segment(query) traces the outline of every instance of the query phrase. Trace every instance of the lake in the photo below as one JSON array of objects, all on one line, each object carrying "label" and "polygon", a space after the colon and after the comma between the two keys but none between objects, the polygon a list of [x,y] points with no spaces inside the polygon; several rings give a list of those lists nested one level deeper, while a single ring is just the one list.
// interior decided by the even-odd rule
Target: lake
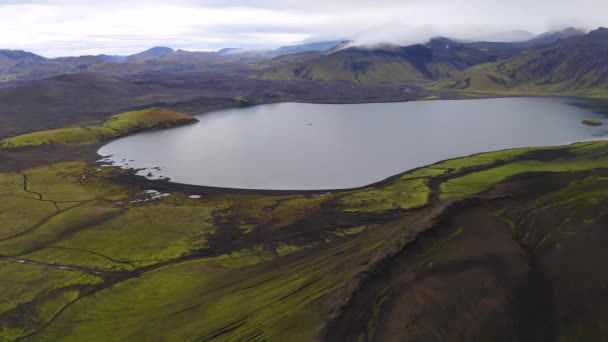
[{"label": "lake", "polygon": [[166,130],[146,132],[118,139],[102,147],[98,153],[117,166],[142,169],[137,173],[154,179],[169,178],[173,182],[207,186],[252,189],[337,189],[358,187],[379,181],[393,175],[442,160],[488,151],[519,147],[555,145],[605,137],[608,133],[606,126],[590,127],[580,123],[585,119],[608,120],[606,115],[590,107],[576,105],[576,100],[553,98],[504,98],[500,99],[427,101],[394,103],[346,104],[337,105],[290,103],[273,104],[218,111],[197,116],[200,123]]}]

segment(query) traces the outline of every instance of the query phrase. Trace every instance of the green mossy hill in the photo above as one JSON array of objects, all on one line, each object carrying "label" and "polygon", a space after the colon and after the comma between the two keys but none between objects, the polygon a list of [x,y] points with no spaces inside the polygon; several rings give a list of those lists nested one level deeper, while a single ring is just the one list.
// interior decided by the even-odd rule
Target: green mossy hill
[{"label": "green mossy hill", "polygon": [[531,49],[508,59],[495,62],[476,65],[464,71],[454,73],[448,78],[439,81],[430,86],[431,89],[482,94],[523,95],[536,95],[557,94],[567,96],[578,96],[604,98],[608,95],[608,72],[606,68],[608,64],[608,29],[601,28],[590,32],[584,36],[571,37],[544,49]]},{"label": "green mossy hill", "polygon": [[602,121],[596,120],[584,120],[581,122],[585,125],[590,126],[600,126],[604,123]]},{"label": "green mossy hill", "polygon": [[[516,298],[516,291],[493,297],[493,289],[518,277],[501,276],[502,264],[483,274],[497,256],[524,257],[525,250],[509,254],[492,244],[496,239],[515,239],[531,246],[551,247],[547,255],[578,255],[574,265],[601,265],[601,260],[579,258],[578,232],[602,234],[608,159],[608,142],[586,142],[567,146],[505,150],[445,161],[396,176],[384,182],[356,190],[314,194],[201,194],[201,198],[188,198],[192,193],[171,192],[163,198],[154,198],[142,188],[115,181],[124,175],[122,169],[93,167],[77,160],[0,174],[0,289],[0,340],[63,341],[144,341],[148,340],[287,341],[323,340],[335,327],[326,325],[337,315],[366,331],[352,339],[371,340],[386,329],[393,308],[425,312],[425,324],[414,330],[399,330],[405,339],[436,334],[446,337],[461,328],[467,331],[471,340],[485,340],[476,334],[478,322],[459,321],[465,309],[468,317],[485,317],[491,323],[496,312],[511,312],[506,298]],[[500,207],[499,217],[512,225],[496,230],[475,224],[477,217],[450,225],[445,233],[430,231],[427,238],[416,238],[431,228],[449,203],[485,198],[518,196],[520,189],[540,191],[541,199],[513,198],[514,206]],[[559,315],[564,336],[587,336],[600,341],[607,336],[600,328],[608,324],[603,311],[584,306],[575,317]],[[564,298],[581,291],[575,268],[548,274]],[[399,255],[412,264],[393,274],[404,275],[405,284],[382,278],[394,273],[377,271],[400,263]],[[412,297],[408,305],[383,305],[400,301],[387,297],[411,288],[430,295]],[[542,179],[567,177],[539,188],[523,182],[519,189],[516,177],[529,175]],[[597,294],[608,292],[603,275],[579,281]],[[571,219],[539,226],[557,213],[567,213]],[[349,298],[365,291],[361,312],[348,313],[360,300]],[[517,324],[504,324],[496,333],[511,336]],[[562,287],[560,274],[567,274],[568,288]],[[465,239],[473,239],[476,244],[456,247]],[[414,322],[417,315],[395,316]],[[525,221],[527,211],[540,220]],[[578,303],[559,299],[569,308]],[[364,298],[379,298],[375,303],[367,303]],[[601,298],[588,294],[585,301]],[[547,265],[559,265],[552,258]],[[371,295],[369,287],[379,289]],[[509,273],[518,268],[505,267]],[[508,246],[518,246],[514,240]]]},{"label": "green mossy hill", "polygon": [[282,62],[260,64],[252,77],[257,78],[283,80],[302,79],[318,81],[343,81],[363,84],[423,82],[439,81],[429,87],[439,90],[496,94],[535,94],[558,93],[589,96],[601,96],[607,94],[606,71],[606,35],[602,28],[584,35],[579,31],[554,35],[519,43],[459,42],[440,37],[435,38],[423,45],[402,46],[386,44],[348,47],[309,58],[282,58]]},{"label": "green mossy hill", "polygon": [[30,146],[36,146],[50,144],[61,144],[72,145],[89,144],[122,136],[131,133],[143,130],[155,128],[164,128],[196,122],[195,118],[187,114],[180,113],[161,108],[151,108],[143,110],[127,112],[111,116],[104,122],[83,127],[67,127],[58,129],[36,132],[5,139],[0,141],[0,145],[4,148],[16,148]]},{"label": "green mossy hill", "polygon": [[318,81],[342,81],[365,84],[417,82],[435,80],[448,76],[455,71],[461,70],[478,63],[485,58],[473,56],[481,51],[464,47],[452,49],[437,48],[433,46],[415,45],[405,47],[394,45],[348,48],[290,65],[273,66],[252,75],[256,78],[285,80],[292,79],[304,79]]},{"label": "green mossy hill", "polygon": [[[595,169],[608,168],[608,160],[602,148],[608,146],[606,142],[580,143],[571,145],[565,150],[559,147],[552,147],[531,149],[527,148],[522,149],[508,150],[501,152],[493,152],[489,154],[480,154],[475,158],[485,158],[486,155],[494,160],[488,164],[477,166],[482,167],[480,171],[466,174],[459,177],[453,177],[446,181],[441,183],[439,187],[441,192],[440,197],[444,199],[471,195],[481,192],[490,188],[495,184],[517,175],[525,173],[554,172],[568,172]],[[540,161],[534,157],[543,150],[547,153],[553,153],[560,157]],[[456,159],[455,161],[449,161],[438,165],[446,165],[460,160]]]}]

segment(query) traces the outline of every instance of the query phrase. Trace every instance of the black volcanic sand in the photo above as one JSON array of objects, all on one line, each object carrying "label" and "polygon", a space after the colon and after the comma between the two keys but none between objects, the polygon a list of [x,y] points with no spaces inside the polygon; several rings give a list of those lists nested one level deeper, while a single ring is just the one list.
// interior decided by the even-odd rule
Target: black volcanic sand
[{"label": "black volcanic sand", "polygon": [[135,75],[116,77],[91,74],[81,74],[65,75],[29,82],[25,84],[0,89],[0,139],[29,132],[56,128],[77,124],[85,124],[102,119],[117,113],[152,107],[163,107],[190,114],[196,114],[238,105],[236,98],[246,99],[250,104],[289,102],[348,103],[405,101],[422,97],[423,89],[414,85],[358,85],[345,82],[281,81],[258,80],[238,75],[228,76],[223,73],[185,73],[154,75]]},{"label": "black volcanic sand", "polygon": [[[599,266],[608,253],[603,246],[608,238],[608,211],[603,203],[566,205],[540,206],[544,199],[550,198],[569,184],[591,177],[607,177],[606,169],[590,172],[555,174],[524,174],[499,184],[485,194],[498,199],[473,201],[442,213],[441,218],[432,228],[420,234],[412,244],[401,251],[379,268],[357,292],[326,332],[326,340],[351,340],[358,339],[380,341],[481,340],[504,341],[551,341],[568,336],[574,340],[600,340],[606,337],[604,329],[608,291],[604,284],[608,271]],[[592,212],[596,220],[580,225],[583,211]],[[575,230],[576,236],[565,234],[559,236],[557,232]]]}]

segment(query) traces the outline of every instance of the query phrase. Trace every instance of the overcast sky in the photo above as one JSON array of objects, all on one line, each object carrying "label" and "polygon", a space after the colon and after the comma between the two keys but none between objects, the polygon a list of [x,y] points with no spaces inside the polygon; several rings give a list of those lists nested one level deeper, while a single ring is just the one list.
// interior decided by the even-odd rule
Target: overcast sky
[{"label": "overcast sky", "polygon": [[99,54],[130,54],[155,46],[165,46],[190,50],[215,50],[226,47],[263,48],[314,40],[350,38],[362,43],[389,42],[403,44],[416,43],[437,35],[461,38],[486,37],[496,33],[518,29],[536,33],[567,26],[574,26],[589,29],[608,25],[608,0],[346,0],[175,0],[171,1],[117,0],[92,1],[86,0],[0,0],[0,48],[29,50],[49,57],[72,55]]}]

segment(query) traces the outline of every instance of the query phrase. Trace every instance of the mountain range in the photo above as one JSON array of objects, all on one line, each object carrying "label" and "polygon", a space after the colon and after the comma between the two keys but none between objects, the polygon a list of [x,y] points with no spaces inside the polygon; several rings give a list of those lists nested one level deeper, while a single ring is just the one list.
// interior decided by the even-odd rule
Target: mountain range
[{"label": "mountain range", "polygon": [[493,63],[481,64],[462,72],[456,73],[449,78],[436,83],[432,87],[436,89],[447,89],[463,91],[486,92],[541,93],[568,93],[579,95],[602,96],[608,92],[608,29],[600,28],[582,36],[575,36],[560,40],[556,43],[549,46],[524,51],[510,58]]},{"label": "mountain range", "polygon": [[345,81],[361,83],[369,83],[434,81],[446,78],[477,65],[509,59],[527,50],[546,47],[566,38],[583,36],[585,32],[570,28],[562,31],[547,33],[526,41],[509,43],[503,42],[464,42],[442,37],[435,38],[424,44],[405,46],[382,44],[371,46],[358,46],[348,47],[296,65],[284,66],[260,72],[257,76],[262,78],[279,79],[304,79],[320,81]]},{"label": "mountain range", "polygon": [[50,77],[63,74],[90,72],[111,75],[117,75],[147,73],[156,73],[191,72],[215,70],[238,69],[244,66],[251,66],[268,59],[283,55],[317,51],[324,51],[338,45],[341,41],[325,41],[285,46],[272,50],[245,50],[237,48],[227,48],[214,52],[187,51],[158,46],[129,56],[107,55],[97,55],[48,58],[29,52],[18,50],[0,50],[0,84],[15,81],[25,81]]},{"label": "mountain range", "polygon": [[388,43],[361,46],[351,41],[328,41],[286,46],[273,50],[244,50],[237,48],[228,48],[213,52],[198,52],[177,50],[167,47],[157,47],[129,56],[111,56],[107,55],[47,58],[23,51],[0,50],[0,82],[3,86],[65,74],[93,73],[110,76],[212,72],[222,75],[239,75],[256,79],[286,81],[304,80],[326,82],[347,82],[357,84],[408,84],[425,88],[432,92],[457,92],[531,94],[555,93],[588,96],[603,96],[608,88],[608,29],[600,28],[587,33],[575,28],[548,32],[523,41],[507,42],[466,41],[438,36],[422,44],[403,46]]}]

